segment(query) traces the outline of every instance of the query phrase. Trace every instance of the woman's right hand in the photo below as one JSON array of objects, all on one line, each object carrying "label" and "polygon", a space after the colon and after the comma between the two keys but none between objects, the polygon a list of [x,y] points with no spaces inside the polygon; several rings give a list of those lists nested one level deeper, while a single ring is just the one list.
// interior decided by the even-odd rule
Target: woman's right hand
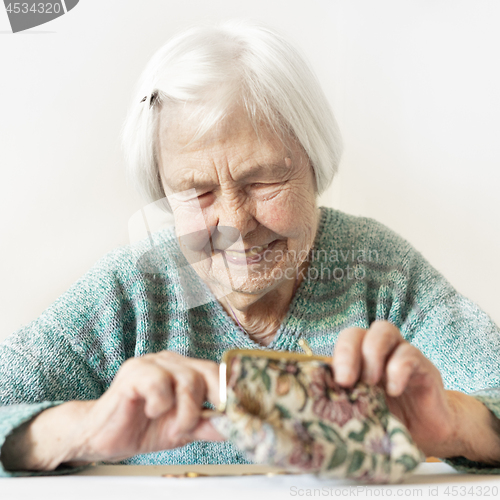
[{"label": "woman's right hand", "polygon": [[161,352],[127,360],[121,367],[108,390],[98,400],[90,402],[83,413],[85,422],[76,447],[73,460],[89,462],[105,460],[116,461],[135,455],[179,447],[196,440],[220,440],[224,439],[212,426],[208,420],[201,418],[204,401],[208,400],[217,407],[219,403],[219,372],[217,364],[210,361],[185,357],[169,351]]}]

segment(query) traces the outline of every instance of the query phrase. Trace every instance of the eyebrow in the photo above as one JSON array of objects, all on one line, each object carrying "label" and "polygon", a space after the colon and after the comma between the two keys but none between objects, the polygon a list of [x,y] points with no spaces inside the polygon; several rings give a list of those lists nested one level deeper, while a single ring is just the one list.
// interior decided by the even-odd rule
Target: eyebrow
[{"label": "eyebrow", "polygon": [[218,185],[211,181],[206,180],[198,179],[193,175],[191,179],[186,178],[182,179],[176,183],[169,183],[171,188],[175,192],[182,192],[191,189],[201,190],[212,189]]},{"label": "eyebrow", "polygon": [[[255,165],[249,168],[241,176],[237,176],[234,182],[241,182],[245,180],[251,180],[261,176],[263,172],[270,174],[264,179],[275,178],[280,180],[290,173],[293,167],[288,167],[283,163],[273,163],[271,164],[261,164]],[[175,192],[179,192],[190,189],[205,190],[212,189],[218,186],[219,184],[209,180],[198,177],[196,171],[187,178],[181,179],[175,185],[171,185]]]},{"label": "eyebrow", "polygon": [[274,176],[280,178],[285,177],[289,173],[290,173],[293,167],[287,167],[283,160],[283,163],[261,164],[251,168],[247,173],[242,176],[242,180],[245,179],[251,178],[256,175],[259,175],[263,172],[269,173],[269,177]]}]

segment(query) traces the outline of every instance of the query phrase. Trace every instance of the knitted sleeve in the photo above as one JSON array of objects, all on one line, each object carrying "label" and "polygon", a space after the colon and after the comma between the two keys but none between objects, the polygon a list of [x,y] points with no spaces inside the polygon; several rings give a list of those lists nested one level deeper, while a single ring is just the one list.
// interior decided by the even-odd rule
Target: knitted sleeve
[{"label": "knitted sleeve", "polygon": [[[402,263],[387,274],[386,284],[380,286],[376,318],[390,321],[399,328],[404,338],[417,347],[439,369],[446,389],[461,391],[478,399],[498,418],[500,418],[500,330],[490,317],[476,304],[459,293],[452,286],[425,258],[400,236],[377,223],[377,240],[383,235],[384,244],[398,249],[399,254],[391,261]],[[473,462],[461,457],[453,457],[445,461],[460,471],[499,474],[500,469],[487,464]]]},{"label": "knitted sleeve", "polygon": [[[493,414],[496,418],[500,418],[500,331],[491,318],[474,303],[453,290],[448,295],[444,296],[425,314],[425,318],[418,329],[413,332],[412,341],[439,369],[446,388],[460,391],[469,394],[483,403]],[[463,457],[454,457],[444,460],[461,472],[500,474],[500,468],[487,464],[471,461]]]},{"label": "knitted sleeve", "polygon": [[[134,352],[134,312],[130,298],[126,296],[117,271],[117,263],[123,266],[124,253],[119,250],[110,253],[102,259],[36,319],[9,336],[0,346],[0,450],[8,435],[15,429],[48,408],[72,400],[89,400],[99,398],[108,387],[121,363]],[[76,468],[60,467],[54,472],[6,471],[2,465],[0,452],[0,476],[14,476],[52,474],[74,472]]]}]

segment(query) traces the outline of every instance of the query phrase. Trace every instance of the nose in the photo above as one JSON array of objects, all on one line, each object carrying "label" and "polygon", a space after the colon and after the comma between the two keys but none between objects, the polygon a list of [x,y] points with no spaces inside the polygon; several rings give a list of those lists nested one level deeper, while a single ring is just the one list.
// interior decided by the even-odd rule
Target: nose
[{"label": "nose", "polygon": [[214,248],[220,250],[224,250],[232,246],[240,237],[240,231],[234,227],[228,226],[223,226],[219,225],[214,227],[212,233],[212,241]]},{"label": "nose", "polygon": [[217,220],[216,230],[212,236],[213,243],[215,248],[223,250],[229,247],[238,240],[240,236],[244,240],[248,234],[255,230],[258,226],[258,222],[253,215],[251,209],[245,200],[227,200],[222,200],[218,203]]}]

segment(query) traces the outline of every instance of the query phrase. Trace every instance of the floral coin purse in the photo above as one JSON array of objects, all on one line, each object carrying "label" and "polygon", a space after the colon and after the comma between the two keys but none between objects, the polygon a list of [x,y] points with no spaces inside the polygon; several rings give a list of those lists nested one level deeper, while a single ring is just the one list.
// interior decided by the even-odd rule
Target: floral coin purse
[{"label": "floral coin purse", "polygon": [[214,427],[255,463],[279,466],[291,472],[315,473],[324,477],[348,478],[372,483],[399,482],[415,468],[425,457],[415,444],[405,426],[389,412],[382,389],[359,383],[352,389],[344,389],[335,383],[331,366],[331,358],[297,353],[254,350],[233,350],[225,352],[221,365],[221,414],[210,419]]}]

